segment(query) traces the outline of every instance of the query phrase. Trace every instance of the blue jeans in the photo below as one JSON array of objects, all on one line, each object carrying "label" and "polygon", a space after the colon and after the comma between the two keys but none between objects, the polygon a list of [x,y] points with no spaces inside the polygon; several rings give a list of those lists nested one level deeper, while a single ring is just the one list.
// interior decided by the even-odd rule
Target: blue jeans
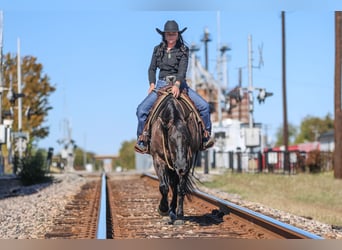
[{"label": "blue jeans", "polygon": [[[211,129],[210,110],[208,102],[203,98],[195,91],[188,86],[186,82],[182,82],[180,88],[181,89],[187,89],[188,94],[190,98],[194,103],[205,125],[205,129],[211,133]],[[156,101],[158,97],[155,92],[152,92],[138,105],[136,113],[138,119],[137,136],[138,138],[142,134],[145,124],[146,120],[153,105]],[[159,89],[167,85],[166,81],[158,80],[156,85],[156,89]]]}]

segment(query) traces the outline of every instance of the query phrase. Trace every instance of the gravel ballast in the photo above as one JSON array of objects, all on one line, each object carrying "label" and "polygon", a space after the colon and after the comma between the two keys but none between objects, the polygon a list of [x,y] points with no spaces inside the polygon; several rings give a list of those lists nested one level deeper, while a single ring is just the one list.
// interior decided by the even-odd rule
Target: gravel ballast
[{"label": "gravel ballast", "polygon": [[[30,186],[7,185],[7,188],[0,188],[0,239],[44,239],[44,235],[51,230],[54,220],[64,209],[68,202],[72,200],[74,195],[78,193],[87,180],[82,174],[77,173],[55,174],[53,183],[48,183]],[[211,189],[201,188],[202,191],[245,207],[252,210],[263,214],[320,236],[326,239],[342,239],[342,231],[334,229],[329,225],[274,209],[262,205],[257,203],[245,201],[238,196]]]}]

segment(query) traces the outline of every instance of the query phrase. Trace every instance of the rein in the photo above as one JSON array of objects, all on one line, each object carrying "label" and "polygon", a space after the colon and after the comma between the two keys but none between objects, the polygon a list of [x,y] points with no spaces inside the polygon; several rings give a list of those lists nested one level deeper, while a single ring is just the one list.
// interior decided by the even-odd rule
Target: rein
[{"label": "rein", "polygon": [[174,167],[171,166],[168,160],[167,151],[166,153],[165,139],[165,135],[163,132],[162,140],[163,146],[163,150],[167,165],[169,169],[174,170],[175,170]]}]

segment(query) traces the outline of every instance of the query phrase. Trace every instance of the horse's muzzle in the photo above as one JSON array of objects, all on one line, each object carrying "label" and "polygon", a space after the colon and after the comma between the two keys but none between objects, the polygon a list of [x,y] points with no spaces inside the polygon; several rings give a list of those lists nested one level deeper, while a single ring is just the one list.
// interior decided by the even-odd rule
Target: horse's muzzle
[{"label": "horse's muzzle", "polygon": [[183,176],[187,173],[186,169],[180,168],[181,169],[176,168],[176,171],[179,176]]}]

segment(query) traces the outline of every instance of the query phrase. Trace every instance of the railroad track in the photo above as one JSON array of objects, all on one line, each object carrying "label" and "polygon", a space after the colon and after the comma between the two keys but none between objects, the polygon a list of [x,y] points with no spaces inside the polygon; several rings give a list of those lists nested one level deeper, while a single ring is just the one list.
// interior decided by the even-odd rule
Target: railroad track
[{"label": "railroad track", "polygon": [[198,190],[194,192],[192,200],[186,200],[184,206],[184,225],[170,225],[168,218],[160,216],[157,211],[160,196],[158,187],[159,183],[155,176],[146,173],[142,175],[126,174],[108,174],[89,182],[75,199],[65,212],[56,222],[56,227],[46,234],[46,238],[73,238],[124,239],[194,239],[198,238],[223,239],[323,239],[318,236],[284,223],[280,222],[269,217],[205,193]]}]

